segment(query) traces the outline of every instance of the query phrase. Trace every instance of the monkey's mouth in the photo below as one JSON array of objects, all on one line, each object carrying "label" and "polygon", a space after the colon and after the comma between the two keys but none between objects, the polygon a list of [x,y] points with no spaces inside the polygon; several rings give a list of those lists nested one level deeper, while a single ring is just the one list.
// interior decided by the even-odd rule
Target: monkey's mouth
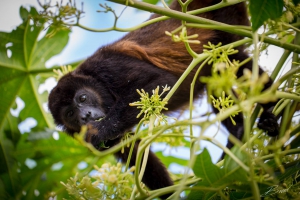
[{"label": "monkey's mouth", "polygon": [[98,122],[104,119],[106,117],[102,116],[101,117],[94,119],[96,120],[93,120]]}]

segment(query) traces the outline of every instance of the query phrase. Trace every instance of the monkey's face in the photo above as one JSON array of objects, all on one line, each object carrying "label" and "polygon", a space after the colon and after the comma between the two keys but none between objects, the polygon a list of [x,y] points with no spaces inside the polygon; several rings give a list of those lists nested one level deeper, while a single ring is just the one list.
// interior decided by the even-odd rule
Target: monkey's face
[{"label": "monkey's face", "polygon": [[80,131],[82,125],[85,125],[93,121],[96,121],[104,117],[108,110],[109,105],[106,104],[104,100],[113,103],[109,100],[111,96],[107,96],[108,92],[99,84],[93,79],[89,77],[82,76],[69,73],[60,79],[56,87],[50,92],[49,97],[49,101],[48,106],[56,124],[61,127],[67,132],[72,135],[76,132]]},{"label": "monkey's face", "polygon": [[67,130],[71,130],[77,132],[79,132],[82,125],[85,125],[90,122],[98,120],[104,117],[105,117],[104,111],[101,107],[101,100],[99,96],[91,89],[84,88],[77,91],[69,105],[62,107],[61,112],[62,121],[67,129]]}]

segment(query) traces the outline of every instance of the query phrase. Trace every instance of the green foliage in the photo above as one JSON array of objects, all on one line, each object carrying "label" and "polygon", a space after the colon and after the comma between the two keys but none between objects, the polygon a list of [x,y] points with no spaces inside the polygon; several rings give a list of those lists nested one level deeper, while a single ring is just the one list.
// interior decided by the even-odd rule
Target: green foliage
[{"label": "green foliage", "polygon": [[[68,42],[68,35],[69,31],[62,31],[58,33],[52,38],[43,38],[39,40],[38,38],[44,29],[44,20],[36,21],[30,16],[39,15],[35,8],[31,8],[26,17],[25,8],[21,7],[20,11],[23,19],[27,19],[23,23],[10,33],[1,32],[0,35],[1,40],[0,43],[0,68],[1,72],[0,77],[0,93],[6,95],[1,102],[0,115],[0,122],[1,128],[5,121],[5,120],[9,114],[9,109],[14,103],[16,96],[19,96],[25,103],[27,105],[20,115],[21,120],[23,120],[30,116],[36,119],[40,119],[37,129],[52,125],[50,119],[42,109],[42,104],[47,96],[37,94],[38,85],[44,80],[39,74],[39,72],[48,72],[45,68],[44,63],[53,56],[59,53]],[[60,43],[54,42],[60,39]],[[33,110],[30,108],[40,108]]]},{"label": "green foliage", "polygon": [[253,31],[256,31],[259,27],[263,25],[264,22],[268,19],[272,19],[274,20],[278,18],[282,15],[283,7],[283,0],[250,0],[249,7],[249,9],[251,16],[252,27]]},{"label": "green foliage", "polygon": [[134,171],[134,167],[129,170],[125,172],[122,172],[122,164],[118,163],[116,166],[109,163],[105,163],[99,169],[96,165],[95,168],[99,173],[93,177],[94,180],[87,176],[85,176],[81,179],[79,179],[77,173],[74,178],[70,178],[66,184],[62,182],[62,183],[66,188],[71,197],[75,199],[115,199],[126,200],[130,198],[133,187],[133,182],[134,184],[133,178],[131,173]]},{"label": "green foliage", "polygon": [[[50,39],[46,38],[38,39],[41,33],[44,29],[44,20],[37,21],[33,20],[33,16],[39,15],[35,8],[30,8],[29,12],[25,8],[21,7],[20,14],[24,22],[10,33],[0,32],[0,68],[1,72],[0,77],[0,92],[3,97],[1,101],[0,116],[0,128],[1,132],[0,137],[1,153],[1,162],[8,164],[5,166],[1,166],[1,178],[6,188],[11,190],[6,194],[20,196],[22,189],[19,175],[16,169],[20,170],[14,158],[16,146],[20,136],[17,126],[18,121],[22,121],[29,117],[39,119],[37,126],[32,130],[42,130],[52,125],[50,116],[43,110],[42,103],[45,102],[46,94],[40,95],[37,92],[39,84],[45,79],[38,74],[44,70],[46,72],[44,64],[47,60],[61,51],[67,43],[69,31],[60,32],[54,37]],[[17,95],[25,102],[26,106],[20,113],[18,119],[12,117],[9,111],[15,100]],[[54,42],[58,40],[62,41],[60,43]],[[6,177],[6,173],[10,175]]]},{"label": "green foliage", "polygon": [[[61,134],[59,140],[53,139],[51,132],[47,134],[44,131],[39,133],[26,134],[19,143],[14,153],[17,160],[22,164],[19,169],[22,173],[20,175],[21,180],[20,184],[24,187],[22,190],[26,191],[26,196],[22,197],[25,199],[32,199],[37,198],[35,190],[39,191],[39,196],[57,196],[66,195],[65,191],[59,191],[60,186],[57,180],[65,180],[78,170],[77,164],[83,161],[84,162],[91,162],[87,157],[89,154],[88,150],[69,138],[66,134]],[[33,165],[28,164],[29,160]],[[64,155],[70,155],[67,157]]]},{"label": "green foliage", "polygon": [[[38,13],[36,9],[32,7],[28,10],[21,6],[20,11],[20,15],[23,21],[17,28],[10,33],[0,32],[0,91],[1,95],[0,118],[0,162],[3,163],[0,167],[0,179],[1,189],[6,192],[0,192],[4,199],[31,199],[54,196],[63,196],[67,193],[62,190],[57,181],[66,179],[74,174],[74,171],[78,171],[77,164],[81,162],[92,163],[98,162],[98,159],[93,159],[89,158],[90,152],[65,134],[60,135],[58,141],[53,138],[54,131],[47,128],[54,128],[51,117],[43,108],[43,104],[47,98],[47,93],[39,94],[38,90],[39,85],[44,82],[46,78],[53,76],[52,69],[45,68],[45,62],[55,55],[61,52],[68,42],[68,38],[69,30],[63,30],[57,31],[51,38],[43,36],[43,32],[45,28],[46,22]],[[21,135],[17,124],[30,117],[34,118],[38,124],[28,133]],[[10,109],[15,107],[15,100],[17,96],[23,100],[26,105],[17,118],[10,114]],[[50,28],[46,33],[50,33],[54,30]],[[79,171],[88,171],[88,168]],[[55,166],[62,166],[56,169]]]},{"label": "green foliage", "polygon": [[[197,156],[193,170],[196,176],[202,178],[202,180],[198,182],[199,183],[193,187],[215,188],[213,190],[201,191],[195,190],[190,193],[188,199],[210,199],[220,193],[220,188],[224,188],[225,185],[229,186],[240,185],[244,183],[248,183],[247,174],[233,159],[227,156],[224,163],[224,168],[221,169],[212,163],[210,156],[207,150],[205,148],[202,153]],[[238,150],[238,148],[233,148],[232,151],[237,157],[237,158],[245,161],[246,158],[241,151]]]},{"label": "green foliage", "polygon": [[[194,60],[178,82],[169,92],[166,86],[161,94],[158,88],[153,88],[153,94],[148,94],[139,88],[141,99],[131,104],[140,108],[144,117],[143,122],[148,121],[148,127],[142,130],[140,123],[136,132],[118,145],[103,153],[88,148],[65,134],[58,134],[54,129],[50,115],[44,111],[43,105],[46,101],[46,93],[38,94],[38,87],[46,78],[54,76],[51,69],[45,68],[45,62],[62,51],[68,41],[69,27],[73,25],[81,27],[79,20],[84,10],[78,10],[72,0],[65,5],[45,3],[40,13],[34,8],[19,8],[23,23],[10,33],[0,32],[0,92],[1,96],[0,117],[0,199],[48,199],[53,196],[59,199],[68,198],[81,199],[141,199],[158,197],[161,193],[174,192],[174,200],[182,192],[187,193],[189,199],[250,199],[263,197],[267,199],[294,199],[299,196],[300,128],[297,113],[299,109],[299,75],[295,66],[299,64],[298,53],[294,55],[292,69],[280,79],[270,90],[262,92],[263,86],[267,79],[265,74],[259,77],[254,73],[244,70],[242,78],[236,79],[235,73],[246,61],[230,61],[227,56],[236,53],[235,46],[242,45],[247,41],[252,43],[251,39],[239,41],[227,46],[208,44],[203,54],[196,54],[188,44],[198,45],[199,41],[193,40],[195,36],[188,36],[186,30],[190,27],[215,28],[253,38],[253,33],[249,27],[228,27],[211,22],[202,24],[199,17],[199,24],[188,23],[188,12],[179,17],[186,25],[166,33],[178,42],[184,42]],[[268,28],[259,38],[265,41],[263,49],[270,44],[277,45],[288,50],[299,51],[299,24],[291,24],[299,15],[298,0],[267,0],[261,1],[249,0],[253,32],[263,25]],[[208,86],[208,96],[213,93],[212,102],[220,112],[214,119],[201,121],[197,116],[193,115],[193,105],[191,107],[189,120],[169,119],[160,113],[167,108],[167,102],[183,80],[195,66],[201,66],[201,61],[213,65],[212,76],[200,79]],[[168,166],[175,163],[193,170],[192,174],[187,171],[173,176],[176,186],[148,192],[140,182],[140,172],[142,175],[149,145],[154,142],[163,142],[174,148],[181,146],[190,147],[190,159],[186,160],[170,156],[164,156],[161,152],[157,152],[158,157]],[[245,117],[245,142],[238,141],[230,135],[230,139],[236,146],[230,150],[222,145],[212,136],[203,135],[204,131],[217,122],[229,117],[233,118],[240,111]],[[255,121],[259,108],[252,110],[257,102],[265,102],[279,98],[282,98],[274,110],[276,114],[283,113],[281,121],[281,132],[278,138],[272,139],[256,128]],[[132,175],[132,169],[128,171],[128,165],[124,168],[119,164],[101,164],[114,162],[113,156],[108,156],[128,145],[133,144],[137,139],[141,140],[137,156],[137,171]],[[216,145],[226,152],[225,159],[217,164],[212,163],[208,150],[201,148],[202,140]],[[34,118],[38,124],[27,133],[21,134],[17,125],[30,117]],[[15,100],[18,95],[25,103],[25,107],[16,118],[10,114],[10,109],[16,107]],[[156,9],[154,5],[142,8],[170,17],[168,8]],[[276,77],[287,57],[283,56],[271,76]],[[127,29],[118,28],[115,23],[112,28],[98,31],[117,30],[132,30],[146,25],[148,22],[139,26]],[[140,6],[139,2],[130,3],[125,0],[117,0],[123,4],[127,3],[131,6]],[[201,127],[201,134],[196,136],[192,134],[195,127]],[[237,1],[220,2],[215,9]],[[111,7],[104,7],[115,14],[116,22],[119,18]],[[184,139],[183,132],[189,132],[189,141]],[[95,165],[102,168],[95,167],[97,175],[91,176]],[[268,34],[276,34],[276,39],[270,39]],[[45,27],[50,27],[44,35],[43,32]],[[158,1],[144,1],[156,4]],[[157,21],[166,19],[162,16]],[[275,92],[280,84],[279,92]],[[259,45],[254,39],[254,45]],[[260,53],[255,49],[254,54]],[[254,63],[253,70],[257,69]],[[173,35],[179,32],[179,36]]]}]

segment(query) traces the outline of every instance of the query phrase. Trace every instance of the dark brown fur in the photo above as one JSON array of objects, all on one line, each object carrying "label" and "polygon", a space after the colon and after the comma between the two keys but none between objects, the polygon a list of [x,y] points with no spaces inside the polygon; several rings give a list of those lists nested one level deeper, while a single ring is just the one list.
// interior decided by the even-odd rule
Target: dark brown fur
[{"label": "dark brown fur", "polygon": [[[172,31],[181,25],[181,20],[170,19],[150,25],[129,33],[121,39],[112,44],[103,47],[90,57],[74,71],[64,76],[52,91],[49,97],[49,107],[57,125],[61,126],[71,135],[80,130],[75,130],[77,126],[68,126],[64,121],[64,114],[61,109],[72,102],[76,92],[82,88],[87,88],[101,98],[101,108],[105,114],[105,118],[100,121],[89,121],[88,124],[90,128],[88,134],[92,144],[102,150],[98,145],[102,141],[106,141],[106,145],[112,146],[120,142],[120,138],[140,120],[136,118],[139,111],[135,108],[128,105],[140,98],[135,89],[143,89],[149,93],[158,86],[173,86],[193,59],[187,52],[184,44],[172,42],[170,37],[165,35],[165,31]],[[173,183],[166,169],[154,154],[150,153],[145,174],[142,180],[150,189],[156,189],[172,185]],[[233,25],[249,25],[246,9],[244,3],[243,3],[198,15],[206,18]],[[201,45],[191,45],[194,51],[200,54],[203,50],[203,45],[209,42],[216,44],[220,42],[224,45],[242,38],[241,37],[220,31],[204,29],[189,28],[188,35],[197,34]],[[178,109],[189,101],[190,83],[195,73],[191,73],[175,93],[169,101],[167,107],[171,110]],[[230,133],[241,139],[243,133],[243,115],[235,116],[236,126],[232,125],[231,120],[227,119],[222,122]],[[277,125],[275,117],[267,110],[274,104],[265,104],[264,118],[260,120],[261,127],[268,131],[267,124]],[[220,0],[195,0],[189,5],[189,10],[197,9],[218,3]],[[239,52],[230,58],[242,61],[248,57],[242,46],[238,48]],[[115,154],[122,162],[126,162],[129,150],[127,148],[124,154],[119,152]],[[209,76],[212,68],[208,65],[200,72],[200,76]],[[201,93],[205,85],[198,82],[195,89],[196,96]],[[251,69],[253,63],[249,62],[237,72],[237,77],[241,76],[244,68]],[[134,150],[130,165],[135,165],[137,145]],[[176,1],[169,7],[178,10],[182,10]],[[273,84],[270,79],[265,88]],[[95,129],[97,134],[89,134]],[[159,17],[155,13],[151,18]],[[276,135],[278,131],[276,132],[268,134]],[[260,74],[264,72],[260,69]]]}]

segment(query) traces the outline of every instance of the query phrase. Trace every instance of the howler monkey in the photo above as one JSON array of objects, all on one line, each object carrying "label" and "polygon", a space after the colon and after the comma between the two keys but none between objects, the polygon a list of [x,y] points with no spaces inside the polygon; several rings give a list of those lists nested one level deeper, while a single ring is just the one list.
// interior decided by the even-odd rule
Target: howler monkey
[{"label": "howler monkey", "polygon": [[[110,147],[120,142],[124,133],[138,123],[140,119],[135,118],[140,111],[128,104],[140,99],[136,89],[143,89],[149,93],[158,86],[173,86],[192,60],[183,43],[176,43],[171,41],[170,37],[165,35],[166,30],[172,31],[181,25],[181,20],[169,19],[152,24],[129,33],[119,40],[98,50],[75,70],[62,77],[55,88],[51,92],[49,98],[49,108],[57,125],[62,127],[68,133],[72,135],[80,131],[80,127],[86,124],[91,127],[88,131],[96,131],[90,142],[100,150],[104,150],[97,145],[102,141],[106,141],[105,145]],[[172,185],[173,183],[165,167],[154,154],[150,152],[144,176],[142,180],[151,190]],[[247,13],[244,3],[239,3],[232,6],[200,14],[199,16],[220,22],[233,25],[249,25]],[[188,28],[188,35],[197,34],[201,45],[192,45],[192,49],[198,53],[203,52],[203,44],[210,42],[217,45],[220,41],[223,45],[239,40],[240,36],[216,30]],[[189,101],[190,84],[195,72],[191,72],[169,101],[167,105],[169,110],[175,110]],[[278,133],[277,123],[275,117],[269,110],[273,103],[263,105],[264,109],[258,125],[272,136]],[[237,124],[233,126],[229,118],[222,122],[230,133],[241,139],[243,132],[243,118],[241,114],[234,118]],[[189,5],[188,10],[193,10],[219,3],[221,0],[195,0]],[[229,58],[242,61],[249,57],[244,51],[244,47],[240,46],[237,53]],[[200,76],[211,76],[211,66],[207,65],[200,72]],[[243,69],[247,68],[251,70],[253,64],[249,62],[238,69],[237,76],[242,76]],[[116,153],[115,156],[123,162],[127,160],[128,149],[123,153]],[[195,94],[201,94],[205,85],[199,81],[195,87]],[[171,4],[170,8],[180,11],[181,7],[176,0]],[[134,166],[137,147],[136,145],[130,164]],[[265,85],[266,89],[273,83],[270,79]],[[160,15],[154,14],[150,18],[155,18]],[[264,70],[258,71],[261,75]]]}]

